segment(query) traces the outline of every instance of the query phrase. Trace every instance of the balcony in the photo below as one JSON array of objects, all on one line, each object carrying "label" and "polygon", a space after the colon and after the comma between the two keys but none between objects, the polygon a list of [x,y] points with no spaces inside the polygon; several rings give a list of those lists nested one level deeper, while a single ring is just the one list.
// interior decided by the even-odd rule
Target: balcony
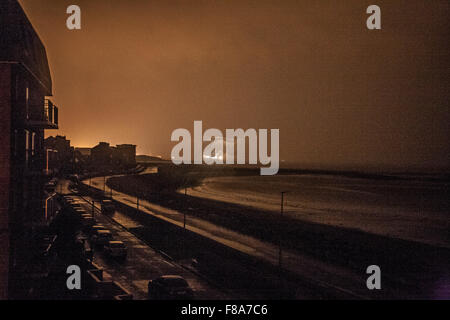
[{"label": "balcony", "polygon": [[50,99],[45,99],[45,102],[43,110],[35,115],[35,116],[30,118],[27,122],[29,126],[45,129],[58,129],[58,107],[53,104]]}]

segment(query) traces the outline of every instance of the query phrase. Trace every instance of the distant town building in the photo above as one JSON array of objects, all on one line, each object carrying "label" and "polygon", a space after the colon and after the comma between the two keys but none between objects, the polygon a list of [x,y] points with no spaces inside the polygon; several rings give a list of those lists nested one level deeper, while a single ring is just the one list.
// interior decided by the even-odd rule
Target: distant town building
[{"label": "distant town building", "polygon": [[58,109],[46,96],[52,96],[52,82],[45,48],[23,10],[16,0],[1,0],[0,5],[0,111],[2,124],[0,130],[0,299],[20,297],[22,285],[28,281],[25,277],[30,275],[27,269],[33,256],[31,249],[35,234],[40,227],[48,221],[49,214],[46,210],[49,198],[44,191],[46,160],[44,144],[44,129],[58,129]]},{"label": "distant town building", "polygon": [[75,152],[79,154],[87,159],[89,159],[91,156],[91,148],[81,147],[75,147]]},{"label": "distant town building", "polygon": [[73,158],[74,164],[74,173],[83,173],[89,170],[90,166],[91,150],[91,148],[81,148],[78,147],[74,148],[74,160]]},{"label": "distant town building", "polygon": [[94,146],[91,150],[91,161],[92,165],[100,169],[110,169],[112,165],[112,150],[109,143],[105,142],[100,142],[98,145]]},{"label": "distant town building", "polygon": [[117,165],[124,167],[132,167],[136,166],[136,145],[128,144],[124,144],[120,145],[117,145],[113,150],[112,157],[113,155],[113,162]]},{"label": "distant town building", "polygon": [[56,137],[51,136],[44,140],[44,144],[46,151],[47,161],[46,165],[49,170],[53,171],[66,173],[73,172],[74,149],[70,144],[70,140],[66,139],[66,137],[57,135]]},{"label": "distant town building", "polygon": [[136,166],[136,145],[128,144],[124,144],[113,147],[109,143],[105,142],[101,142],[91,149],[91,153],[90,158],[92,166],[98,169],[102,170],[111,169],[128,168]]}]

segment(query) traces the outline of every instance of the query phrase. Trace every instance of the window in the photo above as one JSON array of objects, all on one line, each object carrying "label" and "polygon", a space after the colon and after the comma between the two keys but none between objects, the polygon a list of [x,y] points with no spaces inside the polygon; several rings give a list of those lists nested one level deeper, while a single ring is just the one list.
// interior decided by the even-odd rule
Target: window
[{"label": "window", "polygon": [[13,148],[13,154],[14,158],[17,158],[18,154],[19,146],[19,137],[18,130],[16,129],[15,128],[14,133],[13,140],[14,138]]},{"label": "window", "polygon": [[26,106],[25,104],[26,110],[26,118],[28,121],[29,117],[29,88],[27,83],[26,92]]},{"label": "window", "polygon": [[19,99],[19,77],[17,74],[15,77],[15,101],[17,102]]},{"label": "window", "polygon": [[27,130],[25,130],[25,164],[27,168],[29,167],[30,163],[30,140],[31,140],[30,136],[30,132]]},{"label": "window", "polygon": [[33,156],[35,155],[36,143],[36,133],[34,132],[32,132],[31,137],[31,155]]}]

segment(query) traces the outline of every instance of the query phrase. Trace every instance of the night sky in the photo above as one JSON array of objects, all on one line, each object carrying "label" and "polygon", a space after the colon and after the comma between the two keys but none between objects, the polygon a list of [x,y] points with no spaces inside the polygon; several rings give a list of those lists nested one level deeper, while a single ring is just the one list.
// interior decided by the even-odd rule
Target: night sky
[{"label": "night sky", "polygon": [[[450,26],[450,1],[419,1],[235,1],[65,0],[19,0],[46,47],[54,84],[54,100],[60,107],[60,130],[47,133],[67,135],[74,146],[93,146],[99,141],[138,144],[138,153],[169,157],[173,144],[169,138],[174,129],[185,128],[193,130],[193,120],[202,120],[205,128],[280,128],[280,159],[311,165],[329,166],[434,167],[450,166],[449,92],[450,84],[449,34]],[[82,30],[70,32],[66,27],[66,7],[72,4],[80,5],[82,12]],[[366,7],[374,3],[381,7],[382,30],[369,31],[366,27]]]}]

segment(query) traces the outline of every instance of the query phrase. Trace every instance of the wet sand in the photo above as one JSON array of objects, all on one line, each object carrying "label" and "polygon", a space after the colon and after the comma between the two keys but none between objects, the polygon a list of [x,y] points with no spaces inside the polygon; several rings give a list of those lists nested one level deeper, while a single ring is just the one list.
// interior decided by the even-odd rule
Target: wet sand
[{"label": "wet sand", "polygon": [[229,177],[212,177],[204,179],[200,185],[189,189],[188,192],[191,196],[215,200],[225,203],[237,204],[274,213],[280,212],[281,197],[279,192],[286,191],[283,211],[285,216],[304,221],[359,230],[370,233],[396,238],[415,241],[450,248],[450,185],[443,181],[405,180],[401,179],[381,180],[341,177],[333,175],[312,175],[290,175],[265,177],[259,176]]},{"label": "wet sand", "polygon": [[[408,216],[408,209],[399,212],[406,212],[399,216],[397,224],[393,223],[394,219],[387,219],[391,213],[378,214],[375,219],[370,210],[377,210],[377,206],[391,206],[390,202],[383,203],[375,199],[359,215],[349,213],[352,206],[347,203],[342,206],[347,210],[343,213],[335,207],[334,211],[324,210],[313,219],[298,213],[295,201],[289,200],[286,214],[280,218],[280,213],[270,208],[276,204],[276,198],[265,197],[265,201],[258,201],[260,187],[255,190],[249,190],[246,179],[256,179],[260,177],[245,177],[242,183],[237,183],[235,178],[210,177],[213,187],[196,179],[192,186],[196,192],[203,193],[211,191],[222,193],[219,198],[179,194],[180,184],[178,178],[171,179],[169,174],[114,177],[108,181],[113,188],[129,194],[137,195],[159,205],[211,222],[217,225],[273,243],[281,243],[285,247],[322,260],[328,263],[343,266],[361,272],[369,264],[377,264],[383,267],[386,275],[400,286],[411,286],[411,292],[429,292],[429,296],[436,296],[435,291],[442,286],[447,287],[450,282],[449,269],[450,254],[448,247],[448,221],[444,211],[439,213],[439,208],[446,205],[446,201],[425,203],[423,198],[412,196],[411,187],[401,187],[389,181],[387,189],[385,180],[378,183],[369,183],[365,189],[358,186],[359,192],[347,192],[355,187],[355,181],[344,181],[340,185],[333,182],[331,187],[328,178],[320,178],[321,184],[310,182],[310,186],[315,186],[317,200],[310,194],[310,208],[316,203],[333,206],[333,197],[349,202],[354,206],[360,201],[364,202],[374,193],[380,196],[392,195],[392,202],[397,198],[408,203],[408,193],[416,203],[424,203],[424,207],[436,216],[424,216],[423,222],[416,222],[416,215],[425,212],[421,209]],[[278,186],[276,182],[263,184],[263,190],[271,191]],[[303,204],[307,188],[299,186],[301,192],[298,201]],[[404,235],[419,235],[414,239],[396,236],[403,229],[407,231]],[[298,184],[297,176],[287,177],[294,189]],[[431,189],[427,196],[432,197],[443,197]],[[255,192],[257,206],[247,199]],[[226,189],[231,190],[232,200],[227,199]],[[240,195],[245,201],[236,201],[236,195]],[[449,190],[437,187],[437,190],[445,193]],[[419,194],[425,194],[419,185]],[[346,197],[341,198],[342,193],[349,193]],[[346,218],[336,218],[338,213]],[[247,194],[239,189],[245,187]],[[334,214],[333,220],[326,217]],[[433,227],[428,234],[429,224]],[[394,194],[393,189],[401,190]],[[300,177],[308,180],[312,177]],[[277,178],[286,180],[286,177]]]}]

